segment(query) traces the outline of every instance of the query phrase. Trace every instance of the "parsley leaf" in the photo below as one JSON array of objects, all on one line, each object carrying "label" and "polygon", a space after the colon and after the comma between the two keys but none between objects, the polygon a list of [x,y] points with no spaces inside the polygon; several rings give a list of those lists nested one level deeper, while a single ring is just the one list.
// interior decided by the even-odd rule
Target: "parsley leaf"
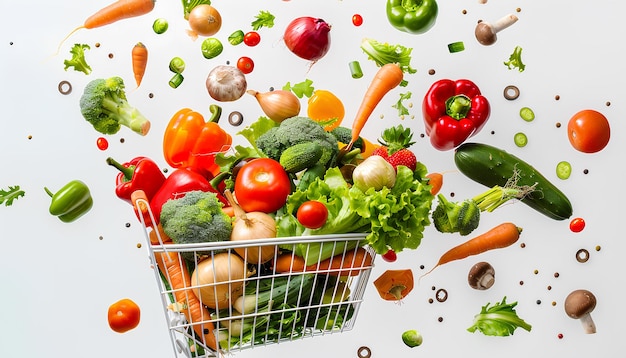
[{"label": "parsley leaf", "polygon": [[304,98],[302,96],[311,97],[314,91],[314,87],[312,85],[313,81],[307,78],[305,81],[292,85],[288,81],[282,89],[287,91],[291,91],[299,98]]},{"label": "parsley leaf", "polygon": [[407,107],[404,105],[403,101],[410,99],[412,94],[411,92],[407,92],[405,93],[401,93],[399,99],[396,104],[392,105],[392,107],[398,110],[398,115],[400,116],[409,115],[409,111]]},{"label": "parsley leaf", "polygon": [[255,16],[255,20],[251,23],[253,30],[258,30],[263,27],[272,28],[274,25],[275,16],[268,11],[261,10],[258,15]]},{"label": "parsley leaf", "polygon": [[9,185],[8,190],[0,189],[0,204],[4,203],[6,207],[7,206],[11,206],[14,200],[24,196],[25,194],[24,190],[20,190],[20,185],[15,185],[17,186],[10,186]]}]

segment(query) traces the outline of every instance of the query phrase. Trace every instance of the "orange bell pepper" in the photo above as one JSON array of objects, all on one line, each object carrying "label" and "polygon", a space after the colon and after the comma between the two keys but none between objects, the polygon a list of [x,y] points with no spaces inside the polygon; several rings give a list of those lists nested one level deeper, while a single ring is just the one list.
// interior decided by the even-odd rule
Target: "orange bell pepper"
[{"label": "orange bell pepper", "polygon": [[209,109],[211,113],[211,118],[205,122],[203,115],[188,108],[184,108],[175,113],[166,127],[163,142],[164,157],[168,164],[175,168],[185,168],[196,172],[204,176],[209,180],[220,172],[220,167],[215,162],[216,153],[225,152],[231,148],[232,138],[218,123],[221,113],[221,107],[212,104]]}]

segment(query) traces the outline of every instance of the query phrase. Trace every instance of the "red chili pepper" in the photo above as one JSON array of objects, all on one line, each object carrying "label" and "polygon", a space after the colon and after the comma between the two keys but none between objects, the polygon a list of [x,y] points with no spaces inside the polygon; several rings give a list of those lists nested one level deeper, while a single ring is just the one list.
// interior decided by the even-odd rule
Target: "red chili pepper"
[{"label": "red chili pepper", "polygon": [[461,144],[470,137],[478,133],[486,123],[490,115],[490,106],[488,101],[481,93],[476,84],[466,79],[455,80],[444,79],[433,83],[423,99],[423,113],[426,130],[426,134],[430,137],[431,144],[437,149],[443,151],[453,149]]},{"label": "red chili pepper", "polygon": [[166,179],[161,187],[150,201],[151,210],[158,224],[160,219],[161,208],[166,201],[177,198],[190,191],[200,190],[206,192],[210,191],[216,193],[217,197],[225,206],[229,206],[227,199],[210,185],[208,180],[202,175],[194,171],[187,169],[175,169]]},{"label": "red chili pepper", "polygon": [[221,107],[211,104],[210,109],[212,116],[206,123],[204,117],[199,113],[187,108],[182,109],[175,113],[166,127],[163,142],[164,157],[168,164],[175,168],[185,168],[190,169],[204,176],[209,180],[219,173],[220,167],[215,162],[216,153],[228,151],[232,143],[232,136],[222,129],[218,123],[221,113]]},{"label": "red chili pepper", "polygon": [[126,163],[122,164],[110,157],[106,159],[106,163],[120,170],[116,177],[116,186],[115,190],[116,194],[119,198],[132,204],[131,197],[132,193],[137,190],[143,190],[149,200],[155,195],[165,181],[166,178],[162,171],[156,163],[149,158],[140,156],[133,159]]}]

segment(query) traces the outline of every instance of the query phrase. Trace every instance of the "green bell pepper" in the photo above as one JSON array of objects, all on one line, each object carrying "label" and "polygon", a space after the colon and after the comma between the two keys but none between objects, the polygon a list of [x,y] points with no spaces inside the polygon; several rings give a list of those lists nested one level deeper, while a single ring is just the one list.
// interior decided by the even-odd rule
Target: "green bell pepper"
[{"label": "green bell pepper", "polygon": [[74,180],[68,183],[55,193],[52,193],[48,188],[44,187],[44,189],[48,195],[52,198],[49,210],[50,214],[58,217],[63,222],[69,223],[78,219],[90,210],[93,205],[93,199],[87,185],[83,182],[79,180]]},{"label": "green bell pepper", "polygon": [[438,13],[438,6],[436,0],[387,0],[386,12],[388,20],[392,26],[401,31],[413,34],[420,34],[424,33],[434,26]]}]

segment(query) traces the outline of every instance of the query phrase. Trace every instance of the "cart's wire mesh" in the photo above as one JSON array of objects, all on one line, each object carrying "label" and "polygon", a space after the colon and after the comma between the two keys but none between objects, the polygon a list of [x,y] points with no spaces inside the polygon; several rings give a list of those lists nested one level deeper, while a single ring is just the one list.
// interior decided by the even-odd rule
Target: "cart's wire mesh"
[{"label": "cart's wire mesh", "polygon": [[[145,229],[148,245],[174,351],[175,357],[220,357],[227,353],[262,346],[351,330],[354,326],[373,264],[375,251],[362,243],[366,234],[356,233],[351,234],[272,238],[255,240],[178,245],[170,242],[163,232],[145,223],[144,218],[140,217]],[[150,208],[147,202],[138,200],[135,204]],[[156,222],[149,209],[150,222]]]}]

